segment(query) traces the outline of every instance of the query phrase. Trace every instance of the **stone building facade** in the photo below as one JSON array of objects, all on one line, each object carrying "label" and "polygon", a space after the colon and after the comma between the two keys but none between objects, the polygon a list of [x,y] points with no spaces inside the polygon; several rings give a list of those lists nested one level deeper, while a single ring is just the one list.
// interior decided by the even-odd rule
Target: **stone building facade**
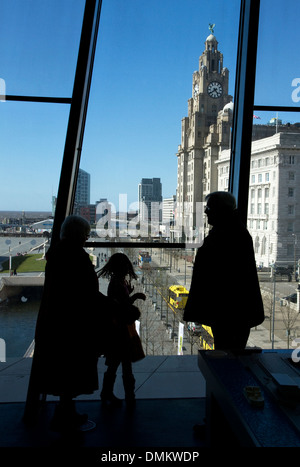
[{"label": "stone building facade", "polygon": [[[300,250],[297,241],[300,237],[300,133],[284,132],[278,132],[272,136],[254,141],[252,143],[251,161],[249,187],[248,216],[248,228],[253,240],[257,265],[264,267],[274,264],[285,266],[297,266]],[[227,191],[228,187],[230,156],[230,150],[223,150],[216,164],[218,171],[218,189]]]}]

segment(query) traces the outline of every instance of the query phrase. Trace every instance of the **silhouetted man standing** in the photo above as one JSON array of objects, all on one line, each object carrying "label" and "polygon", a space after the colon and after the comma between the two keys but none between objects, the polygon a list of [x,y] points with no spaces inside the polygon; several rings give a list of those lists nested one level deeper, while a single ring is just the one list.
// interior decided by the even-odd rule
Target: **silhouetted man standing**
[{"label": "silhouetted man standing", "polygon": [[205,212],[212,228],[199,249],[196,256],[188,301],[184,313],[184,320],[198,322],[211,327],[213,333],[215,349],[232,349],[239,350],[245,348],[251,328],[262,323],[264,319],[264,311],[257,274],[252,239],[248,231],[239,219],[234,196],[227,192],[214,192],[207,196]]}]

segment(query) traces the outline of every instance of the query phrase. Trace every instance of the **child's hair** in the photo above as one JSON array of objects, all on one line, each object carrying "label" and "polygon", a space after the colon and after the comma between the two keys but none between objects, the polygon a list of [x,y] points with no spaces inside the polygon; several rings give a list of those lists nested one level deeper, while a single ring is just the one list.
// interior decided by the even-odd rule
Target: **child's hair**
[{"label": "child's hair", "polygon": [[135,274],[133,266],[131,262],[127,256],[123,253],[114,253],[110,258],[103,268],[102,267],[98,274],[98,277],[102,276],[108,278],[112,276],[116,276],[122,278],[129,274],[130,279],[137,279],[137,275]]}]

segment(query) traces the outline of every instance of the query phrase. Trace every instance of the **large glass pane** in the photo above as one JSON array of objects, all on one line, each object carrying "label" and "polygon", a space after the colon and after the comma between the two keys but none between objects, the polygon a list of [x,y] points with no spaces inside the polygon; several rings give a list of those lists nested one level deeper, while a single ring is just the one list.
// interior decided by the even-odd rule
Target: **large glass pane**
[{"label": "large glass pane", "polygon": [[[206,2],[173,0],[148,2],[123,1],[103,2],[98,41],[74,211],[86,217],[92,225],[90,245],[99,263],[99,268],[117,251],[124,251],[134,263],[138,275],[135,290],[145,292],[147,299],[138,303],[141,310],[140,333],[146,354],[195,354],[197,348],[213,348],[212,331],[196,323],[187,323],[182,335],[184,297],[189,291],[196,249],[205,232],[203,205],[205,195],[217,189],[217,161],[220,150],[229,150],[230,143],[240,2],[217,1],[213,5]],[[105,252],[97,247],[97,241],[115,242],[114,249],[110,244]],[[135,245],[142,241],[153,242],[153,248]],[[100,278],[100,287],[107,294],[107,282]],[[135,242],[134,248],[127,248],[119,241]],[[185,242],[186,249],[176,249],[176,242]],[[167,243],[174,243],[174,248],[164,248]]]},{"label": "large glass pane", "polygon": [[0,169],[2,176],[0,187],[0,328],[0,337],[6,342],[6,358],[23,357],[33,340],[36,319],[44,281],[45,255],[53,222],[53,201],[57,193],[69,111],[69,106],[53,104],[41,104],[10,102],[0,103],[1,122],[2,130],[0,145],[1,156]]},{"label": "large glass pane", "polygon": [[57,192],[63,153],[70,106],[62,104],[29,103],[11,102],[1,102],[0,109],[2,130],[0,144],[1,155],[0,168],[2,176],[0,187],[0,211],[43,211],[52,212],[52,196],[56,196]]},{"label": "large glass pane", "polygon": [[265,307],[266,319],[260,331],[265,333],[265,347],[284,348],[296,346],[300,328],[299,315],[299,296],[298,281],[300,252],[298,248],[300,225],[299,197],[300,129],[300,112],[284,112],[276,106],[299,107],[300,95],[300,81],[295,53],[300,36],[297,21],[300,6],[298,2],[278,0],[274,2],[263,0],[260,4],[260,15],[255,92],[255,105],[273,106],[275,110],[262,112],[255,109],[253,117],[252,150],[249,186],[248,227],[253,239],[259,279]]},{"label": "large glass pane", "polygon": [[258,272],[265,309],[266,319],[264,323],[265,347],[282,348],[297,346],[300,324],[298,315],[299,309],[299,299],[298,280],[300,252],[298,246],[300,224],[299,195],[300,127],[300,114],[296,112],[284,112],[276,106],[299,107],[300,96],[299,89],[300,80],[295,55],[296,45],[299,41],[299,29],[296,24],[300,5],[292,0],[285,2],[281,0],[273,1],[265,0],[260,3],[260,17],[255,90],[255,106],[272,106],[276,109],[268,112],[255,110],[253,117],[252,150],[249,186],[248,227],[253,239]]},{"label": "large glass pane", "polygon": [[71,97],[83,16],[84,1],[74,0],[43,2],[31,0],[25,2],[17,0],[1,2],[1,17],[0,44],[1,64],[0,87],[1,100],[0,105],[1,133],[0,147],[1,155],[0,170],[1,174],[0,199],[0,360],[32,355],[32,346],[36,319],[44,283],[45,255],[52,226],[69,113],[69,105],[28,103],[7,100],[5,96]]},{"label": "large glass pane", "polygon": [[300,96],[300,79],[297,55],[297,45],[300,39],[300,33],[298,25],[298,20],[300,13],[300,3],[293,0],[262,0],[260,3],[260,17],[257,56],[256,84],[255,93],[255,105],[299,106]]},{"label": "large glass pane", "polygon": [[1,28],[0,33],[1,79],[5,81],[7,95],[24,95],[62,97],[71,97],[79,43],[84,6],[84,0],[59,0],[43,1],[31,0],[25,1],[19,0],[1,1]]},{"label": "large glass pane", "polygon": [[90,176],[89,196],[76,203],[75,209],[89,217],[97,227],[96,235],[99,240],[141,240],[177,242],[181,241],[198,242],[203,219],[202,202],[206,193],[216,188],[216,167],[214,163],[220,147],[229,148],[231,109],[226,106],[233,100],[239,12],[239,1],[227,3],[220,0],[212,5],[206,2],[173,0],[148,2],[123,1],[103,2],[100,27],[81,163],[81,170]]},{"label": "large glass pane", "polygon": [[[300,155],[300,122],[300,117],[298,113],[289,114],[282,112],[276,112],[277,117],[271,118],[269,113],[260,112],[260,120],[255,120],[252,137],[252,149],[249,186],[248,221],[248,228],[252,236],[258,272],[265,309],[266,318],[264,323],[265,347],[270,348],[288,348],[295,344],[300,331],[299,310],[299,296],[298,281],[300,252],[299,248],[300,222],[299,197]],[[263,328],[252,332],[262,332]]]}]

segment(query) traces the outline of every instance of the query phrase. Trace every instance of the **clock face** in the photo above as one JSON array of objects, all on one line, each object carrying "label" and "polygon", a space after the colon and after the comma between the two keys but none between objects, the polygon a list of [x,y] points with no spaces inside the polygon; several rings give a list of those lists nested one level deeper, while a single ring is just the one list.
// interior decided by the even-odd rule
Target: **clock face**
[{"label": "clock face", "polygon": [[207,90],[210,97],[214,98],[218,98],[222,96],[223,90],[222,85],[218,82],[216,81],[212,81],[208,86]]}]

